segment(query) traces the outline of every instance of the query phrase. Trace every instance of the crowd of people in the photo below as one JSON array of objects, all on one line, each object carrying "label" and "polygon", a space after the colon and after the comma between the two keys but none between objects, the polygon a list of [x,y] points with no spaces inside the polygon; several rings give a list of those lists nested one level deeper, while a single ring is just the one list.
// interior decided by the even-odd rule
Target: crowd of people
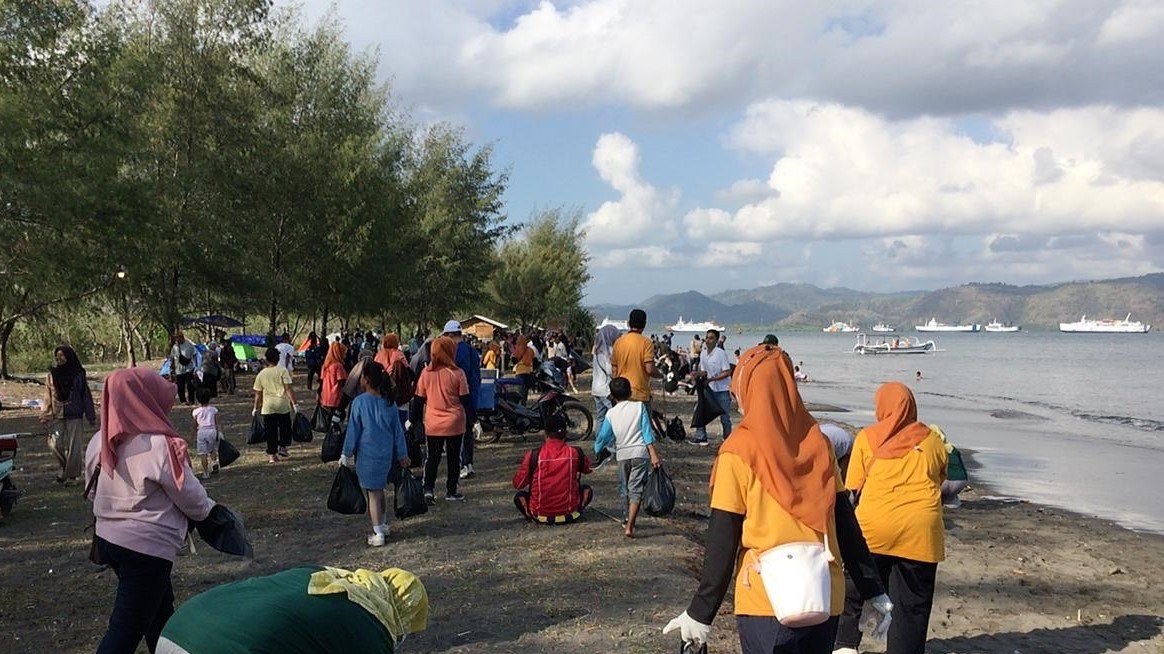
[{"label": "crowd of people", "polygon": [[[903,383],[884,383],[873,399],[876,422],[852,436],[833,425],[819,426],[804,407],[797,386],[797,368],[773,336],[739,354],[725,350],[720,333],[710,330],[685,353],[682,382],[704,386],[723,410],[721,444],[712,471],[706,552],[700,582],[688,608],[664,628],[690,643],[703,644],[734,576],[736,625],[744,652],[855,654],[865,633],[887,638],[889,654],[923,653],[938,564],[944,559],[942,486],[946,478],[948,445],[941,431],[919,421],[914,396]],[[405,345],[395,333],[326,340],[310,334],[304,354],[309,384],[318,379],[318,403],[330,423],[344,430],[340,465],[352,467],[367,500],[371,547],[386,544],[391,516],[384,490],[420,461],[409,456],[410,443],[423,438],[424,496],[432,504],[443,458],[446,501],[464,500],[459,481],[473,476],[473,430],[483,367],[527,376],[546,363],[570,381],[580,347],[592,352],[592,395],[598,420],[594,465],[587,453],[567,442],[568,423],[558,414],[545,419],[544,443],[525,454],[513,477],[515,508],[527,521],[568,525],[583,517],[595,494],[583,479],[608,458],[617,465],[625,537],[634,538],[646,480],[662,463],[659,428],[652,420],[653,387],[673,373],[671,340],[645,337],[646,313],[632,311],[626,334],[609,325],[595,331],[592,342],[577,336],[498,334],[489,344],[471,343],[453,319],[436,336],[416,335]],[[211,345],[202,356],[179,333],[170,354],[171,382],[142,368],[117,371],[106,379],[100,407],[101,429],[89,442],[83,465],[95,516],[94,558],[110,566],[119,577],[117,596],[100,652],[130,652],[142,639],[153,652],[174,609],[170,574],[190,521],[205,520],[215,505],[194,472],[186,441],[168,418],[176,400],[193,405],[194,436],[204,481],[217,471],[214,446],[221,435],[213,394],[232,391],[237,360],[229,341]],[[62,484],[81,475],[80,433],[97,415],[77,353],[64,346],[56,349],[44,419],[53,423],[50,445],[61,466]],[[288,457],[286,436],[299,405],[293,382],[296,351],[286,335],[264,353],[264,367],[254,377],[253,413],[262,420],[269,463]],[[733,398],[744,418],[734,429],[730,415]],[[699,429],[691,442],[706,445],[707,429]]]}]

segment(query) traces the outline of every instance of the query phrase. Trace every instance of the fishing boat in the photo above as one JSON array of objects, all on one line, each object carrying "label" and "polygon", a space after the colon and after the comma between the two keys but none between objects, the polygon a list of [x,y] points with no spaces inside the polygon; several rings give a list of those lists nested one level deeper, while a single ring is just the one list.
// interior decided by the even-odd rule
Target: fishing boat
[{"label": "fishing boat", "polygon": [[934,341],[930,340],[923,342],[918,338],[911,338],[907,336],[888,339],[877,339],[877,342],[870,342],[866,334],[860,334],[853,349],[855,353],[865,355],[890,355],[913,354],[925,354],[939,351]]},{"label": "fishing boat", "polygon": [[859,331],[861,327],[848,323],[836,321],[821,330],[825,333],[850,333]]},{"label": "fishing boat", "polygon": [[627,321],[612,320],[608,317],[604,317],[604,320],[596,326],[597,330],[609,325],[614,326],[621,331],[629,331],[629,327]]},{"label": "fishing boat", "polygon": [[1015,325],[1009,325],[999,322],[996,318],[985,326],[985,332],[1002,333],[1006,333],[1017,332],[1021,330],[1021,326]]},{"label": "fishing boat", "polygon": [[963,325],[954,325],[938,322],[935,318],[931,318],[925,325],[915,325],[916,332],[978,332],[982,329],[980,324],[974,323]]},{"label": "fishing boat", "polygon": [[1094,320],[1088,320],[1084,314],[1079,321],[1072,323],[1059,323],[1060,332],[1073,333],[1148,333],[1152,327],[1139,321],[1132,321],[1130,312],[1123,320],[1108,319]]},{"label": "fishing boat", "polygon": [[895,326],[883,323],[879,323],[873,327],[873,332],[882,333],[890,333],[895,332]]},{"label": "fishing boat", "polygon": [[675,332],[698,333],[714,330],[722,332],[724,328],[710,321],[696,322],[685,322],[681,315],[676,323],[667,327],[667,331]]}]

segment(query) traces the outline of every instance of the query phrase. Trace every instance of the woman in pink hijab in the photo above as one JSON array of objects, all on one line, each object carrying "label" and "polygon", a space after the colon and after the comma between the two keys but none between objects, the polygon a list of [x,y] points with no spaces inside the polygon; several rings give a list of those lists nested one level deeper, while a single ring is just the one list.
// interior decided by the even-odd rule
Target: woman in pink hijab
[{"label": "woman in pink hijab", "polygon": [[101,430],[90,440],[86,454],[86,480],[89,485],[95,518],[95,541],[101,562],[109,565],[118,577],[118,588],[107,631],[97,650],[98,654],[132,653],[144,637],[149,651],[154,653],[161,630],[173,612],[173,593],[170,576],[174,561],[185,539],[189,521],[203,521],[214,506],[190,466],[187,445],[167,416],[174,403],[176,386],[153,371],[139,368],[115,371],[105,380],[101,408]]}]

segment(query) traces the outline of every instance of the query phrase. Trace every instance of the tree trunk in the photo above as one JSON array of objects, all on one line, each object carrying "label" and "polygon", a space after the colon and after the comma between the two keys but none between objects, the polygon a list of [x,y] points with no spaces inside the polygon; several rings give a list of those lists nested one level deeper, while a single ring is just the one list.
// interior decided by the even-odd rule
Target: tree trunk
[{"label": "tree trunk", "polygon": [[133,331],[132,327],[129,323],[128,319],[122,318],[120,329],[122,340],[126,348],[127,355],[126,364],[126,368],[135,368],[137,363],[136,354],[136,350],[133,341]]},{"label": "tree trunk", "polygon": [[141,347],[144,359],[149,360],[153,358],[152,344],[150,340],[143,335],[140,329],[140,325],[133,327],[133,332],[138,340]]},{"label": "tree trunk", "polygon": [[320,336],[326,339],[328,331],[329,307],[325,305],[323,308],[322,314]]},{"label": "tree trunk", "polygon": [[278,314],[278,306],[277,299],[272,297],[269,316],[269,325],[268,334],[270,342],[275,343],[277,322]]},{"label": "tree trunk", "polygon": [[8,349],[10,338],[14,329],[16,322],[15,320],[11,320],[0,326],[0,379],[8,380],[12,378],[9,371],[9,354]]}]

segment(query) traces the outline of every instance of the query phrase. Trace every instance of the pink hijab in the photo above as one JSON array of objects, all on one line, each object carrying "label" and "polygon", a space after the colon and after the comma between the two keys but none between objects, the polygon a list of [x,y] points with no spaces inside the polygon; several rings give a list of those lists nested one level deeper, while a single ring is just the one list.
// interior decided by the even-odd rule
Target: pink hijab
[{"label": "pink hijab", "polygon": [[184,473],[188,457],[187,445],[169,419],[168,414],[174,403],[176,387],[155,372],[144,368],[135,368],[115,371],[106,378],[103,389],[101,409],[101,444],[100,461],[103,471],[112,478],[118,461],[118,451],[122,443],[139,435],[166,435],[170,466],[177,488],[184,486]]}]

